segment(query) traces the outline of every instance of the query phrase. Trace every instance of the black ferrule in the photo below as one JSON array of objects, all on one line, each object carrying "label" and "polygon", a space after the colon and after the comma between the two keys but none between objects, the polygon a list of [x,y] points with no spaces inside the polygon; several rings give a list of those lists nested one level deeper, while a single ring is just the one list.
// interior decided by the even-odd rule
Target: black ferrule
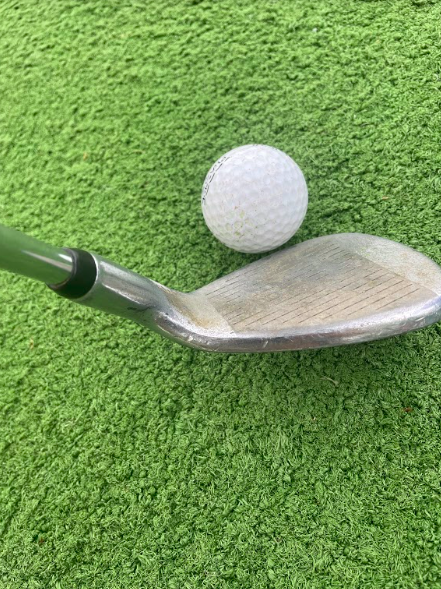
[{"label": "black ferrule", "polygon": [[89,252],[83,250],[66,248],[66,250],[72,257],[72,264],[73,266],[71,275],[64,281],[58,284],[51,284],[47,286],[61,296],[71,299],[75,299],[80,298],[87,294],[94,284],[97,276],[97,270],[94,258]]}]

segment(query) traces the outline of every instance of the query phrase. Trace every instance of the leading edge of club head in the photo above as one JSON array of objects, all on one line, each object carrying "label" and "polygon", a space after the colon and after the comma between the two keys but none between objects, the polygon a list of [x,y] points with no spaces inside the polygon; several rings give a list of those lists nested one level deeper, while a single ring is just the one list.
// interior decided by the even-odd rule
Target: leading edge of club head
[{"label": "leading edge of club head", "polygon": [[331,235],[312,239],[263,258],[188,294],[175,291],[125,269],[98,256],[94,256],[97,267],[97,280],[88,294],[77,302],[128,318],[184,345],[208,351],[237,352],[265,352],[327,347],[364,342],[389,337],[427,326],[441,319],[441,268],[424,255],[404,245],[379,237],[354,233]]}]

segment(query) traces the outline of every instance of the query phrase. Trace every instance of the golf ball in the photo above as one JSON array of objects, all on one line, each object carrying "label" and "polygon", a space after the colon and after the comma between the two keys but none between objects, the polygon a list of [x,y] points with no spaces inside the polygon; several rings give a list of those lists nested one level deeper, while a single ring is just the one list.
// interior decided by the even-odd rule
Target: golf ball
[{"label": "golf ball", "polygon": [[256,253],[268,251],[281,245],[290,239],[301,225],[306,213],[308,201],[307,185],[301,169],[287,154],[275,148],[264,145],[245,145],[229,151],[214,164],[206,176],[202,192],[202,209],[205,221],[212,233],[223,243],[233,249],[247,253]]}]

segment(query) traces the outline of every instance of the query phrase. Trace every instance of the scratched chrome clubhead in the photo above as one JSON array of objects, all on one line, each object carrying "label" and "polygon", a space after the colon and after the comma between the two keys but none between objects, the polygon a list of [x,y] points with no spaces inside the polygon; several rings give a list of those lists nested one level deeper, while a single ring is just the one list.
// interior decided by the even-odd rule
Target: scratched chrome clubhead
[{"label": "scratched chrome clubhead", "polygon": [[173,338],[196,348],[233,352],[258,352],[316,348],[362,342],[388,337],[427,326],[441,319],[441,268],[421,253],[390,240],[363,234],[337,234],[310,240],[274,254],[251,264],[187,295],[171,291],[170,298],[186,319],[180,326],[170,317],[159,318],[158,324]]},{"label": "scratched chrome clubhead", "polygon": [[173,290],[89,252],[54,247],[0,224],[0,267],[47,283],[60,295],[85,305],[132,320],[182,344],[209,351],[240,352],[263,352],[325,347],[369,341],[403,333],[430,325],[441,318],[441,268],[425,256],[408,247],[386,239],[362,234],[339,234],[316,238],[266,257],[191,293],[186,294]]}]

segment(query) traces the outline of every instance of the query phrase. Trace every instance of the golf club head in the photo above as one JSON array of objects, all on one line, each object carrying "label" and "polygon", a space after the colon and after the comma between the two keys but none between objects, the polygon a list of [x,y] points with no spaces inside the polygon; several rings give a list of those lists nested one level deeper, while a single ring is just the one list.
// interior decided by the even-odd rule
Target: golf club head
[{"label": "golf club head", "polygon": [[[87,296],[78,301],[132,319],[182,344],[209,351],[236,352],[264,352],[326,347],[370,341],[404,333],[430,325],[441,318],[441,268],[421,253],[403,245],[383,238],[354,233],[332,235],[313,239],[268,256],[188,294],[180,293],[132,273],[130,281],[124,269],[95,256],[98,273],[96,284]],[[106,307],[103,303],[111,290],[117,303]]]}]

